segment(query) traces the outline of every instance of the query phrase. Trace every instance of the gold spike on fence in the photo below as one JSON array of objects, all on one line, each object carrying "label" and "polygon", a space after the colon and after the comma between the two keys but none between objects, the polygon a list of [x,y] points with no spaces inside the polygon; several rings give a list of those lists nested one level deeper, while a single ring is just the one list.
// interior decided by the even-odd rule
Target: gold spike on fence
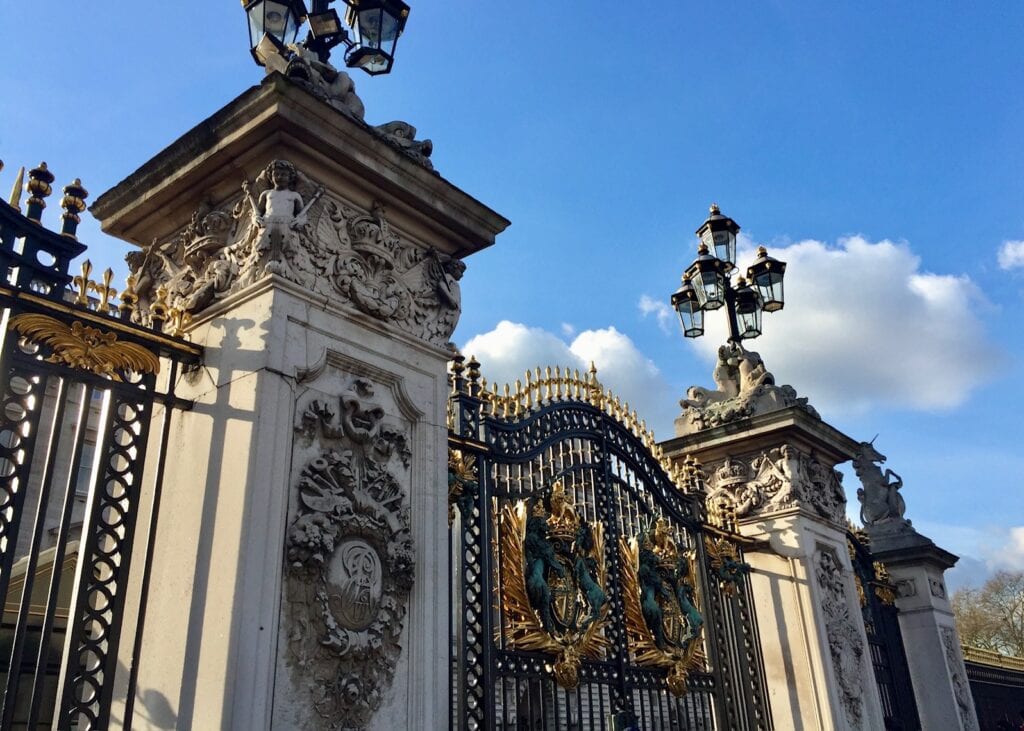
[{"label": "gold spike on fence", "polygon": [[[526,371],[523,378],[505,384],[489,383],[479,373],[479,363],[472,355],[468,361],[470,369],[479,381],[478,397],[481,402],[481,413],[498,418],[518,420],[537,410],[554,403],[577,401],[591,405],[617,421],[640,441],[682,492],[703,492],[702,476],[696,461],[681,466],[670,461],[661,446],[656,443],[654,433],[629,405],[600,383],[595,363],[582,374],[578,368],[557,366],[537,367]],[[466,362],[461,355],[452,361],[452,384],[460,381]],[[463,381],[462,393],[471,394],[470,382]],[[454,423],[454,416],[449,413],[449,424]]]}]

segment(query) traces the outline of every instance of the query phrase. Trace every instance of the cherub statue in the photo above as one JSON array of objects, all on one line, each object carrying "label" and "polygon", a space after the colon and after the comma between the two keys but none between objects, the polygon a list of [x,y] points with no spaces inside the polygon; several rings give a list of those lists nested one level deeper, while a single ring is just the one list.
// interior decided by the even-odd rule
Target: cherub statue
[{"label": "cherub statue", "polygon": [[269,168],[270,187],[255,197],[248,181],[244,181],[242,186],[251,207],[251,226],[257,233],[248,254],[250,263],[268,261],[267,272],[283,274],[289,264],[296,273],[301,271],[310,274],[310,265],[303,256],[299,233],[308,222],[307,213],[324,192],[322,187],[318,188],[309,201],[304,203],[302,195],[295,189],[298,179],[298,173],[292,164],[283,160],[275,160]]}]

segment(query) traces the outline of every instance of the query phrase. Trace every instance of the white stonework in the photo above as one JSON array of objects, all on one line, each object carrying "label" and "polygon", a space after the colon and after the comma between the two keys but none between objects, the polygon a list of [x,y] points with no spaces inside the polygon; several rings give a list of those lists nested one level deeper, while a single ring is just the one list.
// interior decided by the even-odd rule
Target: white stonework
[{"label": "white stonework", "polygon": [[[280,75],[273,73],[98,200],[92,209],[106,231],[134,242],[143,250],[131,257],[140,309],[178,308],[192,316],[187,335],[206,350],[202,366],[179,377],[177,396],[195,403],[172,419],[132,724],[137,729],[445,728],[450,692],[448,661],[447,340],[458,319],[461,258],[491,244],[508,222],[424,167],[400,145]],[[120,647],[127,668],[134,636],[129,631]]]},{"label": "white stonework", "polygon": [[856,731],[885,728],[882,706],[872,669],[865,628],[846,540],[845,519],[846,496],[835,465],[852,457],[857,443],[823,422],[814,410],[789,387],[777,387],[758,355],[734,346],[723,346],[715,373],[716,391],[692,387],[676,425],[678,437],[660,445],[677,461],[690,454],[701,464],[706,477],[708,511],[735,517],[740,532],[761,544],[745,548],[744,557],[751,567],[750,578],[774,728]]},{"label": "white stonework", "polygon": [[870,530],[873,553],[884,562],[897,589],[896,605],[899,610],[899,621],[922,728],[961,731],[976,731],[978,725],[951,606],[948,599],[943,573],[956,562],[956,557],[939,548],[926,538],[908,528],[897,534]]}]

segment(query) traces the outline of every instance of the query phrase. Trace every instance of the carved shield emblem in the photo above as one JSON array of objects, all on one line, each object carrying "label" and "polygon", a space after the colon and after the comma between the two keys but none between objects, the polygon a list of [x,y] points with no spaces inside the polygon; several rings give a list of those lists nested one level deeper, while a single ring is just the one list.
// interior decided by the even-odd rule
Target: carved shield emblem
[{"label": "carved shield emblem", "polygon": [[331,612],[341,626],[351,630],[360,631],[366,629],[376,618],[383,590],[381,561],[376,551],[362,539],[351,539],[339,546],[330,564],[328,581]]}]

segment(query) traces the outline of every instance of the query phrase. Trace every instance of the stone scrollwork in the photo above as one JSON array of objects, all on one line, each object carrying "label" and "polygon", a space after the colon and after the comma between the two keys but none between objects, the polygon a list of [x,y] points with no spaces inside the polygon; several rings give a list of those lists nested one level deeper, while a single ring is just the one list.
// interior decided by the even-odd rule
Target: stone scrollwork
[{"label": "stone scrollwork", "polygon": [[187,228],[126,257],[135,281],[136,308],[133,318],[145,322],[156,303],[194,316],[228,296],[273,273],[315,294],[346,302],[356,310],[434,344],[446,344],[458,320],[461,305],[460,280],[465,268],[461,261],[433,249],[423,249],[405,241],[390,228],[383,205],[376,203],[367,214],[331,197],[321,185],[284,160],[274,160],[252,182],[244,181],[234,202],[218,208],[208,206],[195,212]]},{"label": "stone scrollwork", "polygon": [[862,729],[864,695],[863,678],[866,671],[864,642],[855,622],[846,598],[842,565],[834,551],[829,548],[819,548],[815,556],[815,572],[820,592],[834,674],[840,693],[840,698],[849,729]]},{"label": "stone scrollwork", "polygon": [[941,633],[942,643],[960,717],[960,726],[965,731],[974,731],[978,728],[974,705],[961,652],[958,648],[959,642],[957,638],[956,630],[952,627],[941,627]]},{"label": "stone scrollwork", "polygon": [[817,418],[817,411],[789,385],[776,385],[774,376],[767,370],[759,354],[734,343],[720,346],[713,376],[716,386],[715,391],[695,385],[688,390],[686,398],[680,401],[684,413],[675,422],[677,436],[682,436],[742,419],[790,407],[799,407]]},{"label": "stone scrollwork", "polygon": [[405,432],[384,424],[384,410],[375,400],[372,382],[356,377],[342,395],[336,409],[319,400],[311,401],[295,430],[320,447],[320,453],[303,467],[297,487],[297,509],[287,534],[286,608],[288,661],[299,683],[305,686],[322,728],[364,728],[377,709],[392,681],[401,648],[399,643],[414,575],[414,554],[409,511],[400,474],[409,466],[403,459]]},{"label": "stone scrollwork", "polygon": [[529,502],[522,500],[505,506],[500,519],[503,588],[502,601],[505,628],[511,647],[520,650],[545,652],[557,656],[553,668],[555,680],[561,687],[572,689],[579,685],[580,658],[601,658],[610,644],[603,631],[609,614],[603,524],[598,520],[592,524],[581,520],[561,482],[556,481],[547,497]]},{"label": "stone scrollwork", "polygon": [[701,637],[704,620],[697,607],[695,579],[696,573],[692,555],[679,549],[668,524],[663,519],[659,519],[636,539],[620,538],[620,559],[623,603],[630,651],[637,665],[667,669],[666,685],[673,695],[680,696],[687,692],[687,679],[690,671],[699,669],[703,663]]},{"label": "stone scrollwork", "polygon": [[819,460],[815,453],[805,454],[788,443],[754,457],[749,463],[728,457],[712,472],[709,482],[708,504],[713,505],[727,504],[734,510],[738,519],[798,506],[806,506],[818,514],[836,523],[843,524],[846,501],[841,482],[841,474]]}]

